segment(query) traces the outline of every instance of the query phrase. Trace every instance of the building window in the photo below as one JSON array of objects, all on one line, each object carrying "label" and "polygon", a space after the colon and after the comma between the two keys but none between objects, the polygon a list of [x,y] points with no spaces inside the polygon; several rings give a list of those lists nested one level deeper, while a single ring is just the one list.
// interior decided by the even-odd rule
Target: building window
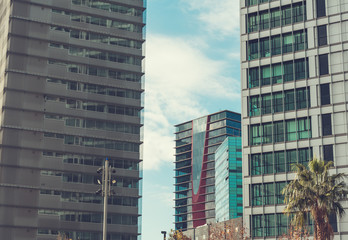
[{"label": "building window", "polygon": [[253,237],[263,237],[263,227],[264,223],[263,219],[263,215],[253,215],[252,218],[252,233]]},{"label": "building window", "polygon": [[330,85],[329,83],[327,84],[321,84],[320,87],[320,97],[321,105],[325,105],[330,104]]},{"label": "building window", "polygon": [[271,153],[264,153],[262,156],[263,174],[272,174],[273,172],[273,154]]},{"label": "building window", "polygon": [[281,54],[281,39],[280,35],[276,35],[278,36],[272,36],[271,41],[271,50],[272,56],[274,55],[278,55]]},{"label": "building window", "polygon": [[255,40],[249,41],[248,47],[249,57],[249,58],[247,59],[252,60],[259,58],[259,50],[258,45],[258,41],[257,39]]},{"label": "building window", "polygon": [[265,57],[269,57],[270,55],[270,39],[268,38],[262,38],[264,39],[260,39],[260,56],[261,58]]},{"label": "building window", "polygon": [[258,4],[258,0],[246,0],[246,6],[250,6]]},{"label": "building window", "polygon": [[263,201],[262,203],[262,184],[255,184],[251,186],[251,192],[252,206],[258,206],[262,205]]},{"label": "building window", "polygon": [[316,0],[316,6],[317,18],[321,17],[326,16],[326,9],[325,0]]},{"label": "building window", "polygon": [[281,152],[274,152],[274,165],[275,173],[282,173],[286,171],[285,166],[285,152],[283,151],[279,151]]},{"label": "building window", "polygon": [[262,125],[263,129],[262,142],[264,144],[272,143],[272,123],[267,123],[269,124],[264,124]]},{"label": "building window", "polygon": [[258,39],[253,40],[249,41],[247,45],[248,47],[247,51],[248,60],[252,60],[265,57],[269,57],[271,54],[276,55],[281,54],[281,48],[283,53],[288,53],[290,52],[303,50],[307,48],[307,36],[306,31],[297,31],[292,33],[292,32],[285,34],[276,36],[268,37],[260,39],[260,47],[259,44]]},{"label": "building window", "polygon": [[309,71],[306,71],[307,67],[307,61],[304,60],[306,59],[298,59],[294,61],[295,71],[295,80],[297,80],[304,79],[308,77],[308,74],[305,73]]},{"label": "building window", "polygon": [[286,141],[293,141],[297,140],[296,131],[296,122],[293,118],[293,120],[287,120],[286,123]]},{"label": "building window", "polygon": [[311,123],[310,119],[304,118],[302,118],[297,120],[297,129],[298,139],[306,139],[311,138],[310,127]]},{"label": "building window", "polygon": [[326,162],[329,162],[330,161],[334,162],[333,149],[333,145],[324,145],[323,148],[323,158],[325,159],[322,159]]},{"label": "building window", "polygon": [[[296,149],[284,151],[274,152],[269,152],[263,153],[261,158],[261,154],[255,154],[251,155],[250,160],[250,172],[252,176],[257,175],[269,174],[276,173],[288,172],[292,171],[292,166],[297,163],[300,163],[306,166],[313,157],[312,148],[303,148],[301,149]],[[279,204],[278,200],[275,202]]]},{"label": "building window", "polygon": [[[294,119],[285,121],[285,137],[286,141],[292,141],[310,138],[311,136],[311,122],[310,118],[300,118],[296,120]],[[273,123],[268,123],[260,125],[250,125],[250,145],[257,145],[261,144],[261,138],[263,144],[271,143],[276,142],[276,134],[271,132],[274,127],[273,124],[280,124],[284,122],[275,122]],[[277,129],[281,131],[281,127],[277,125]],[[279,139],[282,136],[277,136]],[[282,133],[277,132],[278,135]]]},{"label": "building window", "polygon": [[282,190],[283,190],[287,183],[285,182],[276,182],[275,187],[276,187],[275,196],[275,204],[283,204],[284,202],[284,195],[282,194]]},{"label": "building window", "polygon": [[282,68],[280,63],[278,64],[276,64],[272,65],[272,84],[282,83]]},{"label": "building window", "polygon": [[305,46],[306,42],[306,32],[304,31],[298,31],[293,33],[294,41],[294,51],[298,51],[303,50],[307,47]]},{"label": "building window", "polygon": [[284,126],[283,121],[279,121],[281,122],[274,122],[273,126],[274,142],[283,142],[284,140]]},{"label": "building window", "polygon": [[273,113],[282,112],[283,110],[283,93],[281,92],[279,93],[275,93],[273,94],[272,105],[273,105],[272,110],[273,108]]},{"label": "building window", "polygon": [[288,61],[290,62],[284,62],[283,65],[284,78],[284,82],[292,81],[294,80],[294,76],[293,61]]},{"label": "building window", "polygon": [[309,93],[309,88],[302,88],[300,89],[296,89],[296,109],[301,109],[308,108],[310,103],[309,98],[310,94]]},{"label": "building window", "polygon": [[287,219],[287,216],[284,214],[276,214],[277,218],[277,236],[281,236],[287,234],[288,229],[289,227]]},{"label": "building window", "polygon": [[253,145],[257,145],[261,144],[261,138],[262,134],[261,125],[252,125],[250,129],[250,144]]},{"label": "building window", "polygon": [[257,13],[252,13],[254,14],[249,14],[248,17],[248,32],[251,32],[258,31],[258,17]]},{"label": "building window", "polygon": [[332,133],[331,114],[322,114],[322,136],[325,136],[332,135]]},{"label": "building window", "polygon": [[295,109],[295,108],[294,91],[292,90],[288,91],[285,91],[284,94],[284,103],[285,111],[290,111]]},{"label": "building window", "polygon": [[322,46],[327,45],[327,29],[326,25],[321,25],[323,26],[319,26],[318,25],[317,30],[318,46]]},{"label": "building window", "polygon": [[262,165],[261,154],[253,154],[255,155],[251,155],[250,160],[250,165],[251,169],[250,171],[251,175],[261,175],[263,171],[262,170]]},{"label": "building window", "polygon": [[254,97],[250,97],[249,114],[249,116],[256,116],[260,115],[260,110],[261,106],[260,101],[260,97],[258,96],[252,96]]},{"label": "building window", "polygon": [[280,26],[280,18],[281,20],[280,12],[279,8],[274,8],[276,9],[271,9],[271,28],[274,28]]},{"label": "building window", "polygon": [[266,85],[270,85],[271,70],[269,65],[267,66],[262,66],[261,69],[261,84],[262,86]]},{"label": "building window", "polygon": [[263,193],[264,195],[264,205],[273,205],[274,203],[274,198],[275,194],[274,189],[274,183],[267,183],[265,184],[264,185]]},{"label": "building window", "polygon": [[275,222],[275,215],[273,214],[268,214],[264,215],[264,225],[265,223],[264,229],[265,233],[264,234],[265,237],[270,236],[275,236],[276,223]]},{"label": "building window", "polygon": [[323,75],[329,74],[328,59],[328,54],[322,54],[324,55],[319,55],[319,74],[320,76]]},{"label": "building window", "polygon": [[283,54],[285,53],[292,52],[293,38],[293,37],[292,33],[287,33],[289,34],[283,34],[282,39],[283,39],[283,43],[282,50]]},{"label": "building window", "polygon": [[301,22],[305,20],[306,18],[306,12],[305,14],[306,8],[306,2],[299,2],[301,3],[293,4],[292,9],[292,18],[293,23]]},{"label": "building window", "polygon": [[259,85],[259,68],[257,67],[255,68],[251,68],[248,70],[249,74],[249,88],[258,87]]},{"label": "building window", "polygon": [[292,19],[291,12],[292,12],[291,5],[287,5],[289,6],[282,7],[282,23],[283,27],[285,25],[291,24],[291,19],[292,21],[291,17]]},{"label": "building window", "polygon": [[259,13],[260,15],[260,30],[269,29],[270,23],[270,15],[268,11],[268,10],[264,11],[263,11]]},{"label": "building window", "polygon": [[262,103],[261,105],[262,109],[261,114],[267,114],[271,113],[271,108],[272,102],[271,98],[272,100],[271,94],[266,94],[268,95],[263,95],[262,98]]}]

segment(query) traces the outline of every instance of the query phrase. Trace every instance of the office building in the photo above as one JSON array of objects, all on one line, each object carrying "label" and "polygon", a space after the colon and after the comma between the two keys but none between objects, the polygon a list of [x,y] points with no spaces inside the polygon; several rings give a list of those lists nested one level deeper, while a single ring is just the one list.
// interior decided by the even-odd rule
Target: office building
[{"label": "office building", "polygon": [[175,229],[189,230],[205,224],[215,222],[215,157],[214,153],[227,136],[241,136],[240,125],[240,114],[229,111],[222,111],[216,113],[176,125],[175,172]]},{"label": "office building", "polygon": [[236,218],[243,217],[243,207],[242,184],[242,156],[241,137],[227,137],[215,151],[215,216],[216,222],[221,222]]},{"label": "office building", "polygon": [[[295,177],[292,167],[294,163],[307,163],[315,155],[328,161],[333,160],[335,165],[331,173],[347,172],[347,146],[348,135],[347,116],[347,108],[348,84],[346,72],[348,68],[348,46],[346,42],[348,38],[348,0],[279,0],[275,1],[261,0],[240,0],[241,31],[242,121],[244,222],[250,230],[253,238],[276,237],[287,231],[289,220],[282,212],[284,208],[282,188]],[[341,219],[332,219],[333,226],[339,239],[347,239],[348,217],[346,216]]]},{"label": "office building", "polygon": [[109,198],[108,225],[108,240],[131,240],[140,239],[141,213],[141,146],[143,74],[142,62],[143,56],[145,0],[61,0],[57,1],[37,0],[0,0],[0,80],[1,84],[0,173],[0,239],[13,240],[52,240],[60,237],[75,240],[93,240],[102,239],[102,227],[103,205],[102,196],[94,195],[98,188],[97,179],[101,177],[96,172],[107,157],[116,171],[114,177],[117,181],[114,187],[115,195]]}]

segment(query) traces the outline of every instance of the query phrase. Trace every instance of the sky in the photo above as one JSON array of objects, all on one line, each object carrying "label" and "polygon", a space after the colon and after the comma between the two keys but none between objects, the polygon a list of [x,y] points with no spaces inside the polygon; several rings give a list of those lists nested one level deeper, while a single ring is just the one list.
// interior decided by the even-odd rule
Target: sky
[{"label": "sky", "polygon": [[237,112],[241,111],[240,94],[240,65],[239,4],[239,0],[147,0],[147,7],[145,55],[145,93],[143,163],[142,234],[142,240],[164,239],[161,231],[169,231],[174,228],[174,192],[174,134],[175,130],[174,125],[225,109]]}]

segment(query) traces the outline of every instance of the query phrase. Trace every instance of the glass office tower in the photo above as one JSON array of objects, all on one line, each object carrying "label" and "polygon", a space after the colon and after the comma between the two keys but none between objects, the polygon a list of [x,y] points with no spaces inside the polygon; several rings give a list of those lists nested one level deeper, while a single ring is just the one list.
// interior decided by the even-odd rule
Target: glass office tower
[{"label": "glass office tower", "polygon": [[175,182],[175,229],[189,230],[208,223],[215,222],[215,157],[214,153],[227,136],[241,136],[240,125],[240,114],[229,111],[222,111],[174,126],[176,127]]},{"label": "glass office tower", "polygon": [[[348,37],[347,22],[348,0],[240,0],[242,96],[243,168],[244,224],[250,229],[252,238],[275,237],[281,235],[287,230],[289,219],[281,213],[284,207],[281,191],[288,181],[293,180],[295,175],[292,171],[292,164],[297,163],[306,164],[315,155],[328,161],[333,159],[335,167],[332,168],[331,173],[347,172],[348,139],[347,110],[348,83],[347,78],[348,47],[345,43]],[[332,226],[344,239],[348,228],[346,216]]]},{"label": "glass office tower", "polygon": [[221,222],[236,218],[243,216],[243,207],[242,184],[242,154],[241,137],[227,137],[215,152],[215,213],[217,222]]},{"label": "glass office tower", "polygon": [[114,187],[115,195],[109,198],[108,233],[108,240],[134,240],[140,238],[141,148],[143,73],[144,12],[145,4],[143,0],[109,0],[105,1],[89,0],[61,0],[57,1],[37,0],[0,0],[0,81],[1,85],[0,172],[0,239],[13,240],[44,240],[55,239],[59,236],[75,240],[100,240],[102,236],[102,226],[103,204],[101,196],[94,194],[99,187],[96,180],[100,177],[96,172],[107,157],[116,171],[114,177],[117,181]]}]

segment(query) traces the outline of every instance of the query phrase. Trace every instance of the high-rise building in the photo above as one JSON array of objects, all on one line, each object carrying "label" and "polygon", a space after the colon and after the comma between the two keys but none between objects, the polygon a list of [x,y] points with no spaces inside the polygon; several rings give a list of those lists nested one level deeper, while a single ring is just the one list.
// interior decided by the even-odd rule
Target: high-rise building
[{"label": "high-rise building", "polygon": [[242,176],[242,154],[241,137],[232,137],[228,136],[215,151],[215,218],[217,222],[221,222],[236,218],[242,217],[243,215]]},{"label": "high-rise building", "polygon": [[229,111],[222,111],[216,113],[176,125],[176,134],[175,175],[175,229],[189,230],[205,224],[215,222],[215,157],[214,153],[227,136],[241,136],[241,131],[240,114]]},{"label": "high-rise building", "polygon": [[[295,177],[292,167],[294,163],[307,163],[315,155],[328,161],[333,160],[335,165],[330,172],[335,173],[348,171],[348,143],[347,108],[348,84],[346,72],[348,68],[348,47],[345,42],[348,38],[347,0],[282,0],[278,1],[258,0],[240,0],[241,28],[242,119],[243,143],[243,174],[244,222],[251,231],[252,238],[275,237],[281,235],[287,230],[289,220],[282,212],[284,208],[282,188]],[[339,232],[336,236],[347,239],[348,217],[347,215],[333,224],[334,230]],[[332,223],[336,222],[333,216]]]},{"label": "high-rise building", "polygon": [[95,195],[99,176],[96,172],[107,157],[116,171],[114,177],[117,182],[114,187],[115,195],[109,198],[108,219],[108,240],[134,240],[140,238],[141,180],[141,146],[143,74],[142,62],[143,56],[145,0],[61,0],[57,1],[37,0],[0,0],[0,81],[1,85],[0,172],[0,238],[10,240],[40,240],[57,239],[58,235],[75,240],[96,240],[102,237],[103,197]]}]

